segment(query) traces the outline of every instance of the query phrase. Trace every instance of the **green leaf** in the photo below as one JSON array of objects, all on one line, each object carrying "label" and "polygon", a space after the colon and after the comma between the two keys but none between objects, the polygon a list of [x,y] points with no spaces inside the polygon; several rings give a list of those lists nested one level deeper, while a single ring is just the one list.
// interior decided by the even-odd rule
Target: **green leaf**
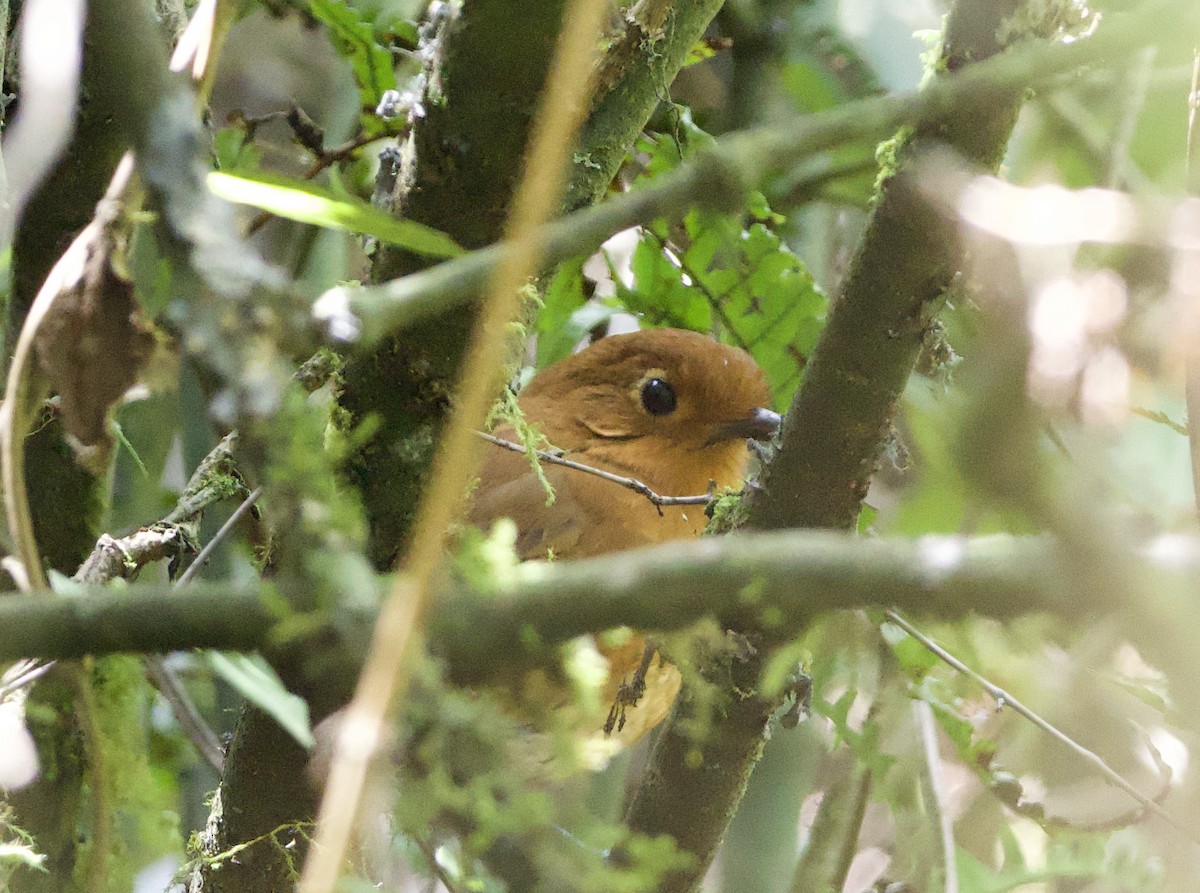
[{"label": "green leaf", "polygon": [[366,202],[347,194],[337,195],[331,191],[306,181],[262,173],[249,177],[210,171],[207,182],[211,192],[228,201],[259,208],[281,217],[322,227],[361,233],[416,253],[437,257],[456,257],[466,252],[446,234],[414,221],[396,219]]},{"label": "green leaf", "polygon": [[261,150],[252,142],[248,142],[246,130],[242,127],[231,126],[218,129],[213,135],[212,149],[216,167],[220,171],[246,173],[259,170],[261,162]]},{"label": "green leaf", "polygon": [[878,515],[878,510],[869,504],[864,503],[858,517],[856,524],[856,532],[861,535],[869,533]]},{"label": "green leaf", "polygon": [[880,628],[881,633],[886,641],[890,644],[900,667],[913,682],[920,682],[933,667],[940,665],[940,659],[931,653],[927,648],[900,628],[890,623],[883,623]]},{"label": "green leaf", "polygon": [[716,55],[717,50],[711,42],[702,38],[690,48],[684,60],[683,67],[689,67],[693,65],[706,60]]},{"label": "green leaf", "polygon": [[338,0],[310,0],[310,10],[313,16],[327,26],[333,44],[340,54],[350,63],[359,92],[362,113],[360,122],[367,133],[384,133],[387,129],[386,123],[373,114],[383,93],[396,87],[392,53],[377,40],[374,28],[357,10]]},{"label": "green leaf", "polygon": [[[591,327],[603,321],[604,316],[610,316],[612,311],[599,305],[588,304],[584,286],[583,259],[578,259],[560,266],[547,285],[542,308],[537,317],[537,367],[542,368],[570,354],[573,347]],[[593,313],[584,320],[580,315],[581,311],[590,307],[602,311],[603,316]]]},{"label": "green leaf", "polygon": [[271,716],[299,743],[306,748],[312,747],[314,742],[311,729],[307,703],[301,698],[289,692],[274,671],[261,656],[213,651],[208,651],[205,655],[213,672],[222,678],[248,700]]},{"label": "green leaf", "polygon": [[656,236],[645,232],[630,258],[635,287],[629,288],[617,281],[617,297],[629,311],[641,317],[651,325],[664,325],[701,331],[711,329],[711,310],[704,296],[698,289],[684,284],[682,270],[666,254]]},{"label": "green leaf", "polygon": [[138,453],[126,436],[120,424],[114,421],[112,425],[115,441],[127,451],[133,461],[144,477],[149,477],[149,473],[146,467]]},{"label": "green leaf", "polygon": [[690,211],[684,219],[685,239],[661,225],[645,230],[631,258],[632,289],[618,284],[617,299],[650,325],[666,325],[706,332],[717,331],[725,341],[748,350],[765,372],[776,405],[785,406],[800,381],[804,364],[823,326],[827,301],[815,286],[804,264],[765,222],[775,218],[764,198],[758,197],[748,227],[741,216],[704,211]]}]

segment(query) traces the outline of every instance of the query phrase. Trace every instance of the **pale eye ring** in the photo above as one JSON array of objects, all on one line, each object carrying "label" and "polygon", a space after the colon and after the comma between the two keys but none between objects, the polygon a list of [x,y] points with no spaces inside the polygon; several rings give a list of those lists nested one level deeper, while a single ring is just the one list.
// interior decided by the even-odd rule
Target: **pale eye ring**
[{"label": "pale eye ring", "polygon": [[677,405],[676,396],[673,388],[664,378],[653,377],[644,382],[641,388],[640,397],[643,407],[650,415],[661,416],[669,414],[675,410]]}]

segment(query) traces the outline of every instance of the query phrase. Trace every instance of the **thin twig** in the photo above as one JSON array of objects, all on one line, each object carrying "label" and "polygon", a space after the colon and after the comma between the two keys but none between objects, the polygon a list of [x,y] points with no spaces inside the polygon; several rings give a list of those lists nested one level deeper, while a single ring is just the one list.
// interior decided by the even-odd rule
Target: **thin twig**
[{"label": "thin twig", "polygon": [[1186,148],[1187,154],[1187,192],[1192,195],[1200,195],[1200,126],[1198,126],[1197,114],[1200,109],[1200,49],[1196,49],[1194,54],[1191,83],[1188,99],[1188,123]]},{"label": "thin twig", "polygon": [[51,669],[58,661],[52,660],[42,663],[32,660],[23,660],[9,667],[0,678],[0,702],[4,701],[13,693],[21,688],[31,684]]},{"label": "thin twig", "polygon": [[1191,840],[1200,844],[1200,839],[1151,798],[1145,795],[1112,768],[1098,755],[1067,735],[1006,691],[993,683],[955,657],[905,619],[896,610],[886,610],[887,619],[900,627],[944,663],[975,681],[993,698],[998,708],[1009,707],[1037,727],[1067,747],[1102,775],[1108,782],[1131,796],[1148,812],[1160,818]]},{"label": "thin twig", "polygon": [[[1112,129],[1102,172],[1102,186],[1116,190],[1129,183],[1126,172],[1135,167],[1130,148],[1140,123],[1150,87],[1150,78],[1153,71],[1157,50],[1153,46],[1143,48],[1136,53],[1122,83],[1116,123]],[[1139,170],[1137,180],[1143,180],[1144,176]]]},{"label": "thin twig", "polygon": [[[1196,511],[1200,514],[1200,349],[1195,346],[1196,340],[1194,336],[1188,339],[1191,346],[1185,357],[1185,395],[1188,414],[1187,426]],[[1200,126],[1198,122],[1197,113],[1200,108],[1200,48],[1194,51],[1192,79],[1188,99],[1188,121],[1186,151],[1186,184],[1189,195],[1200,195]]]},{"label": "thin twig", "polygon": [[1153,410],[1138,406],[1132,406],[1128,408],[1131,414],[1136,415],[1151,421],[1164,425],[1179,434],[1186,436],[1189,434],[1187,425],[1181,424],[1171,419],[1165,412]]},{"label": "thin twig", "polygon": [[[590,466],[567,459],[558,451],[536,449],[532,451],[540,461],[593,475],[639,493],[657,507],[674,506],[706,505],[714,499],[712,493],[696,496],[662,496],[645,484],[637,479],[621,476]],[[521,444],[503,439],[487,433],[476,431],[477,435],[492,444],[518,453],[527,454],[527,448]]]},{"label": "thin twig", "polygon": [[261,488],[256,488],[243,501],[201,551],[177,581],[176,586],[184,586],[192,580],[220,542],[228,535],[240,520],[256,503],[262,494]]},{"label": "thin twig", "polygon": [[[216,734],[203,719],[176,673],[158,656],[146,656],[145,665],[155,686],[171,708],[173,714],[181,729],[203,758],[220,774],[224,768],[224,751]],[[228,535],[258,500],[262,491],[258,488],[251,492],[226,521],[175,583],[175,589],[185,586],[193,579],[215,549]]]},{"label": "thin twig", "polygon": [[[327,168],[349,156],[354,152],[372,142],[385,138],[378,134],[371,135],[364,132],[336,147],[327,151],[320,153],[301,176],[302,180],[311,180]],[[260,211],[246,227],[245,236],[251,236],[260,230],[274,215],[266,211]]]},{"label": "thin twig", "polygon": [[188,694],[177,674],[167,666],[164,659],[156,655],[147,655],[143,661],[151,681],[170,706],[177,723],[204,760],[219,774],[224,771],[224,751],[216,734],[205,721]]},{"label": "thin twig", "polygon": [[941,763],[938,747],[935,722],[931,706],[925,700],[917,699],[912,702],[913,715],[920,735],[922,754],[920,780],[926,810],[936,827],[935,837],[937,854],[943,876],[942,893],[958,893],[959,888],[956,867],[956,848],[953,835],[953,828],[942,794],[939,775]]},{"label": "thin twig", "polygon": [[[872,154],[841,161],[829,161],[817,167],[804,167],[789,173],[779,187],[780,195],[772,195],[772,205],[775,210],[782,210],[819,200],[830,204],[833,198],[824,188],[839,181],[877,171],[879,163]],[[861,206],[861,202],[856,202],[855,206]]]},{"label": "thin twig", "polygon": [[737,271],[739,277],[719,294],[714,293],[705,282],[704,271],[697,271],[686,261],[686,250],[680,250],[649,227],[641,227],[642,231],[651,236],[657,243],[660,251],[676,263],[682,273],[691,279],[693,287],[700,291],[726,331],[732,336],[738,347],[748,352],[752,348],[743,338],[732,320],[727,314],[723,301],[735,289],[747,283],[749,275],[743,276]]}]

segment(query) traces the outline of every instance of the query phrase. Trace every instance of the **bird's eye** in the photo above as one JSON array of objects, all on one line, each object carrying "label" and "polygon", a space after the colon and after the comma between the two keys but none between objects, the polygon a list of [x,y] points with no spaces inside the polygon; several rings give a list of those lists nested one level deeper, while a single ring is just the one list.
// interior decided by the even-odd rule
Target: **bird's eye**
[{"label": "bird's eye", "polygon": [[648,413],[654,416],[666,415],[674,411],[676,407],[676,396],[674,390],[666,380],[655,377],[647,380],[642,386],[640,394],[642,405]]}]

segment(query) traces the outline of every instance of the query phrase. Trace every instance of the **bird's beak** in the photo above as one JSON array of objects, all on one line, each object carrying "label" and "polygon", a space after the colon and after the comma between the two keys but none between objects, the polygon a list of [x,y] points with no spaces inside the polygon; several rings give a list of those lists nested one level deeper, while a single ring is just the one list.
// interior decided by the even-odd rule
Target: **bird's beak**
[{"label": "bird's beak", "polygon": [[768,440],[779,428],[782,419],[779,414],[764,408],[756,408],[749,416],[718,425],[705,445],[709,446],[726,440],[752,438],[758,440]]}]

